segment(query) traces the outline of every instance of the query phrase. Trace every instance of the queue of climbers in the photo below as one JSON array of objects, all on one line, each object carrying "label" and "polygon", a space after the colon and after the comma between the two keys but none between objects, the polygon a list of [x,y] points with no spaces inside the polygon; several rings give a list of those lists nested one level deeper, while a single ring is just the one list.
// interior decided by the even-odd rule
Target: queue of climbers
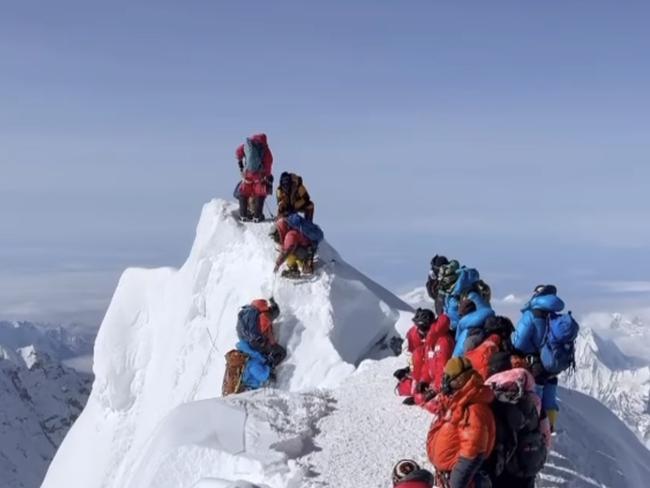
[{"label": "queue of climbers", "polygon": [[550,446],[558,415],[557,390],[558,374],[575,367],[574,355],[579,326],[570,313],[562,313],[565,306],[554,285],[539,285],[523,308],[517,327],[506,317],[496,315],[490,304],[491,291],[476,269],[461,266],[459,262],[435,255],[425,287],[435,310],[418,308],[413,318],[413,325],[406,335],[409,365],[396,371],[397,393],[405,398],[403,404],[420,406],[435,415],[426,440],[426,452],[435,470],[435,475],[422,469],[412,460],[402,460],[396,464],[393,474],[394,487],[427,488],[534,488],[536,476],[543,468]]},{"label": "queue of climbers", "polygon": [[[236,328],[238,341],[234,349],[226,353],[226,367],[222,387],[222,395],[226,395],[259,388],[273,381],[275,369],[286,357],[286,350],[277,342],[273,330],[273,324],[280,316],[280,309],[272,296],[269,300],[258,299],[242,307],[238,314]],[[294,279],[314,274],[318,246],[324,237],[320,227],[313,222],[315,207],[300,175],[288,172],[282,172],[276,192],[277,202],[277,214],[270,236],[279,248],[273,273],[278,273],[283,266],[281,277]],[[239,217],[241,222],[265,222],[264,208],[267,196],[273,194],[273,156],[265,133],[250,135],[234,152],[241,177],[233,193],[239,204]]]},{"label": "queue of climbers", "polygon": [[[461,265],[459,261],[436,255],[431,261],[426,288],[434,309],[418,308],[413,318],[413,326],[405,336],[411,364],[396,371],[397,393],[404,397],[403,404],[420,406],[433,414],[433,421],[426,440],[426,451],[436,473],[425,470],[409,459],[399,460],[393,471],[393,486],[403,488],[533,488],[536,477],[544,465],[558,417],[557,391],[558,375],[574,366],[574,349],[579,327],[570,313],[562,313],[565,307],[554,285],[541,285],[535,288],[516,327],[507,317],[497,315],[491,305],[491,289],[476,269]],[[274,379],[275,369],[286,357],[286,351],[276,340],[272,326],[281,314],[278,304],[271,298],[255,300],[238,311],[236,330],[238,338],[237,347],[227,353],[222,393],[226,395],[264,386]],[[323,238],[323,231],[313,222],[315,207],[301,177],[294,173],[282,172],[276,192],[277,214],[270,236],[279,247],[274,272],[286,278],[297,278],[314,273],[318,247]],[[273,193],[273,158],[266,134],[254,134],[235,150],[241,178],[235,190],[242,222],[263,222],[266,198]]]}]

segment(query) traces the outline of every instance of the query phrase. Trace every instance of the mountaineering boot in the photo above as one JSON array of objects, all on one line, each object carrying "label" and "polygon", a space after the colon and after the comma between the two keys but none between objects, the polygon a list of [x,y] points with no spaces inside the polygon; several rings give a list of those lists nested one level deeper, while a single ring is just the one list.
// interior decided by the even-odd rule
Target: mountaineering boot
[{"label": "mountaineering boot", "polygon": [[415,405],[415,398],[411,396],[409,396],[404,399],[402,403],[405,405],[410,406]]},{"label": "mountaineering boot", "polygon": [[254,197],[252,205],[253,216],[252,220],[257,223],[265,221],[263,210],[264,205],[265,197]]},{"label": "mountaineering boot", "polygon": [[282,271],[281,275],[282,277],[291,278],[298,278],[302,275],[301,274],[297,266],[292,266]]},{"label": "mountaineering boot", "polygon": [[551,429],[551,433],[556,431],[556,425],[558,414],[558,410],[554,410],[550,409],[546,411],[550,425]]},{"label": "mountaineering boot", "polygon": [[249,221],[251,220],[251,216],[248,207],[249,201],[248,197],[243,196],[239,196],[239,209],[240,219],[243,221]]},{"label": "mountaineering boot", "polygon": [[313,274],[314,271],[313,258],[311,258],[304,261],[303,264],[302,270],[304,275],[309,275]]}]

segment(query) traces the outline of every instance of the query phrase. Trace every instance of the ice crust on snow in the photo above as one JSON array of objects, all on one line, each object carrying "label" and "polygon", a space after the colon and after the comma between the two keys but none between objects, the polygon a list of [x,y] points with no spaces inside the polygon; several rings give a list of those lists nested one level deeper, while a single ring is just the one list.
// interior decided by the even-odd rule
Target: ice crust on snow
[{"label": "ice crust on snow", "polygon": [[[181,269],[127,270],[120,281],[97,339],[94,368],[96,379],[88,405],[68,435],[49,470],[43,487],[128,488],[245,488],[388,487],[393,462],[402,457],[413,457],[429,468],[424,447],[431,416],[420,408],[403,406],[394,393],[393,370],[406,364],[406,357],[390,357],[385,344],[396,331],[403,335],[411,324],[412,308],[346,264],[327,243],[321,247],[322,264],[316,279],[301,284],[273,279],[274,246],[267,236],[269,225],[240,224],[234,217],[234,207],[220,200],[205,205],[190,257]],[[600,487],[641,488],[650,478],[650,454],[624,424],[600,403],[580,393],[561,390],[562,411],[556,445],[538,486],[588,488]],[[283,310],[276,330],[280,341],[289,351],[288,359],[279,369],[277,387],[218,399],[224,366],[223,355],[235,344],[235,318],[239,307],[254,298],[274,294]]]}]

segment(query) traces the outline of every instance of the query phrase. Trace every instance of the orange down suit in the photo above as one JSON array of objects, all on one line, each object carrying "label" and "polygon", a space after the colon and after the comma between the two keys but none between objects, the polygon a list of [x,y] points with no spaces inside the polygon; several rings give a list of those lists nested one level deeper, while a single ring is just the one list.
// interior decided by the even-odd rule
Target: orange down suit
[{"label": "orange down suit", "polygon": [[480,375],[473,371],[472,375],[465,385],[451,396],[439,395],[438,403],[437,416],[430,429],[427,440],[427,455],[437,471],[451,472],[461,456],[466,459],[474,459],[480,456],[487,458],[493,449],[495,441],[495,421],[490,405],[494,397],[490,388],[483,385],[483,381]]}]

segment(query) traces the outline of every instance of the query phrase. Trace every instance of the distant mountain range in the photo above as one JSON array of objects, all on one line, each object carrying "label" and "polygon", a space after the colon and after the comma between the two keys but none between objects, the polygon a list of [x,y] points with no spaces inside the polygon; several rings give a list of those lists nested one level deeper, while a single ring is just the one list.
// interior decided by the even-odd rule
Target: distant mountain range
[{"label": "distant mountain range", "polygon": [[23,322],[9,322],[1,321],[0,329],[0,486],[8,488],[34,488],[40,486],[48,466],[55,453],[69,429],[84,407],[88,398],[92,382],[92,375],[65,365],[65,361],[91,355],[95,333],[81,327],[50,326]]}]

